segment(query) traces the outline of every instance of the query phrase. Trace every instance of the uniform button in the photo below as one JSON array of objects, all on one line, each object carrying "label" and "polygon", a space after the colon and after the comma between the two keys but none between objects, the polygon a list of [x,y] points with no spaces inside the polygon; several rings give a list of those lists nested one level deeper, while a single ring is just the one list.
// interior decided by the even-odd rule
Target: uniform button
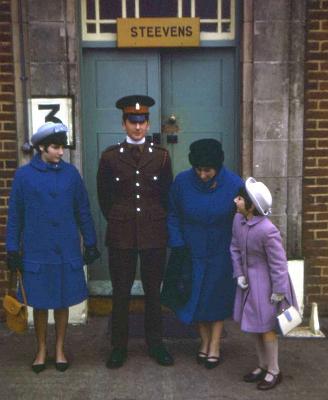
[{"label": "uniform button", "polygon": [[140,174],[140,171],[138,170],[136,170],[136,174]]},{"label": "uniform button", "polygon": [[53,198],[56,198],[57,197],[57,193],[55,192],[50,192],[50,196]]},{"label": "uniform button", "polygon": [[154,175],[153,180],[158,180],[158,178],[159,177],[155,176]]},{"label": "uniform button", "polygon": [[118,177],[116,177],[115,180],[118,181],[121,179]]},{"label": "uniform button", "polygon": [[137,208],[136,211],[139,212],[142,210],[139,208]]},{"label": "uniform button", "polygon": [[138,193],[136,196],[137,199],[140,199],[140,195]]},{"label": "uniform button", "polygon": [[53,227],[58,227],[59,225],[59,223],[55,221],[53,221],[52,224]]},{"label": "uniform button", "polygon": [[138,182],[136,182],[136,186],[139,187],[140,185],[140,183]]}]

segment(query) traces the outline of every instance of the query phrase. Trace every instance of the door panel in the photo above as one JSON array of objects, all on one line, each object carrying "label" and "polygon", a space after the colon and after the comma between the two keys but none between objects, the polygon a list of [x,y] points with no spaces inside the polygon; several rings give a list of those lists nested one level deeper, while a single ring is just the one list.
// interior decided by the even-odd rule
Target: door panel
[{"label": "door panel", "polygon": [[[190,167],[187,156],[190,143],[201,138],[215,138],[221,141],[225,152],[225,165],[232,169],[237,170],[236,155],[235,119],[234,54],[232,49],[199,49],[187,51],[170,51],[162,53],[162,131],[175,131],[179,143],[166,145],[171,153],[175,173]],[[171,115],[175,116],[176,124],[172,127],[168,121]],[[164,143],[167,142],[167,137],[163,137]]]}]

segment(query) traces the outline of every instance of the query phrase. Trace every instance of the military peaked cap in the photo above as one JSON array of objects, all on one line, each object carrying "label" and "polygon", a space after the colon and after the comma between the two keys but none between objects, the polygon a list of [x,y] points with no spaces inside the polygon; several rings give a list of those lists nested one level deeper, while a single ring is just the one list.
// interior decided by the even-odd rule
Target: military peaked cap
[{"label": "military peaked cap", "polygon": [[155,100],[149,96],[141,95],[130,95],[120,98],[116,103],[116,107],[122,110],[124,115],[126,115],[131,122],[143,122],[148,118],[149,112],[149,108],[155,104]]}]

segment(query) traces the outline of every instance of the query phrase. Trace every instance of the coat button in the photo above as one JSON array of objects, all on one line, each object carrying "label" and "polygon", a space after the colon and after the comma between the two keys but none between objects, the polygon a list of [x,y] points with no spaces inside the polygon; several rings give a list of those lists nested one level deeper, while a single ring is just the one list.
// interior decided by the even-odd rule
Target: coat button
[{"label": "coat button", "polygon": [[57,244],[54,249],[54,252],[57,254],[61,254],[61,250],[59,246]]},{"label": "coat button", "polygon": [[140,171],[138,170],[136,170],[136,174],[140,174]]},{"label": "coat button", "polygon": [[118,177],[115,178],[116,181],[120,181],[120,178]]},{"label": "coat button", "polygon": [[59,223],[55,221],[52,221],[52,226],[54,227],[58,227],[59,225]]},{"label": "coat button", "polygon": [[141,212],[141,210],[139,207],[137,208],[136,209],[137,212]]},{"label": "coat button", "polygon": [[136,196],[137,199],[140,199],[140,195],[138,193]]},{"label": "coat button", "polygon": [[140,185],[140,183],[138,182],[136,182],[136,186],[139,187]]}]

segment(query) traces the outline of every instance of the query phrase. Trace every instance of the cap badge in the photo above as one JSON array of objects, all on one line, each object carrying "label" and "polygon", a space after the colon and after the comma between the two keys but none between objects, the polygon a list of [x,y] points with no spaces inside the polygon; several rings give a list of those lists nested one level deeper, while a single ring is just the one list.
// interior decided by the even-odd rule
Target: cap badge
[{"label": "cap badge", "polygon": [[140,104],[137,102],[135,106],[136,110],[140,110]]}]

